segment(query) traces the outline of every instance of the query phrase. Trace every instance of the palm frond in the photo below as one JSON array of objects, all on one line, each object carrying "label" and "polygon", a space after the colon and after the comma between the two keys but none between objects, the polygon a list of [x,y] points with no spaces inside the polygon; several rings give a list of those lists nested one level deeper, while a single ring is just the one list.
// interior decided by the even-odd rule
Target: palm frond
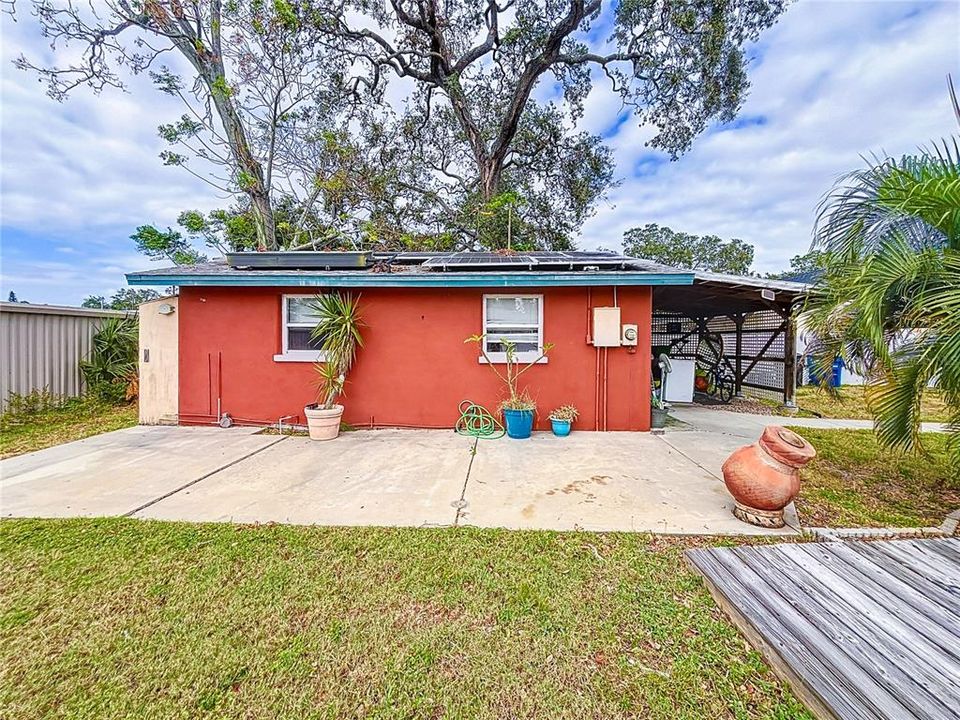
[{"label": "palm frond", "polygon": [[935,151],[899,158],[873,158],[867,161],[867,167],[844,176],[820,203],[815,230],[814,247],[835,253],[858,256],[868,254],[886,239],[894,235],[901,237],[914,249],[951,247],[958,248],[960,236],[960,153],[955,137],[951,143],[945,140]]},{"label": "palm frond", "polygon": [[955,138],[917,156],[869,161],[867,168],[844,177],[820,205],[815,242],[829,252],[823,276],[808,298],[803,319],[817,339],[812,345],[823,378],[836,357],[842,357],[849,365],[866,369],[870,381],[867,398],[879,439],[887,446],[908,450],[920,448],[920,403],[927,386],[936,384],[951,413],[949,448],[960,475],[960,146]]}]

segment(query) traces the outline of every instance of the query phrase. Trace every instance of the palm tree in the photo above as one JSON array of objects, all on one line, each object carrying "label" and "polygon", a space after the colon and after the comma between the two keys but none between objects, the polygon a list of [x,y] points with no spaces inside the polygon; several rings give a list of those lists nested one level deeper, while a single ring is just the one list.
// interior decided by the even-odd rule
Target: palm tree
[{"label": "palm tree", "polygon": [[867,399],[881,443],[909,451],[920,447],[920,402],[930,383],[936,386],[950,409],[949,446],[955,468],[960,476],[960,148],[956,138],[902,159],[878,158],[840,180],[821,205],[813,245],[827,253],[824,274],[809,299],[804,320],[819,340],[817,352],[821,378],[837,356],[868,377]]}]

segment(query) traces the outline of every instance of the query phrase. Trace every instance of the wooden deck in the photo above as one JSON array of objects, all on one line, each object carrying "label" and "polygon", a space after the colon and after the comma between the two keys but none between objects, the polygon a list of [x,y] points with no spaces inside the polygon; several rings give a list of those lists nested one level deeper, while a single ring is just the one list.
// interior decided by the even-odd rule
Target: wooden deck
[{"label": "wooden deck", "polygon": [[833,542],[690,550],[686,554],[689,563],[704,576],[713,597],[816,717],[868,720],[918,718],[933,720],[960,718],[960,538],[868,542]]}]

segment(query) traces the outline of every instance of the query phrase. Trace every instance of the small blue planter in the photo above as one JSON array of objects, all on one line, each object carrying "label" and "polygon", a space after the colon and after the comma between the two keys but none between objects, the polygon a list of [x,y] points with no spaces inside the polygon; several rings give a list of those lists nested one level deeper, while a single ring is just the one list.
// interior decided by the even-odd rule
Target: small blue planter
[{"label": "small blue planter", "polygon": [[506,431],[508,436],[515,439],[525,439],[530,437],[532,430],[534,415],[533,410],[521,410],[503,409],[505,419]]},{"label": "small blue planter", "polygon": [[565,437],[570,434],[571,430],[572,421],[551,418],[552,428],[554,435],[561,437]]}]

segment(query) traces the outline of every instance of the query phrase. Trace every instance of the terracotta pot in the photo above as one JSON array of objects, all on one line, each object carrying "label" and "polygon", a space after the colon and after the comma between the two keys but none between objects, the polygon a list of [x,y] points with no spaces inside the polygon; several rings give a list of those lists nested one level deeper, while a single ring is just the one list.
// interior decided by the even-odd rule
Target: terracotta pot
[{"label": "terracotta pot", "polygon": [[784,526],[783,509],[798,495],[800,482],[799,469],[816,456],[816,451],[804,438],[781,426],[767,426],[756,443],[742,447],[730,455],[722,467],[725,484],[736,502],[734,513],[739,519],[749,523],[766,527],[780,527]]},{"label": "terracotta pot", "polygon": [[314,440],[332,440],[338,436],[340,427],[341,418],[345,408],[341,405],[335,405],[330,409],[324,409],[314,405],[303,408],[307,421],[310,438]]}]

